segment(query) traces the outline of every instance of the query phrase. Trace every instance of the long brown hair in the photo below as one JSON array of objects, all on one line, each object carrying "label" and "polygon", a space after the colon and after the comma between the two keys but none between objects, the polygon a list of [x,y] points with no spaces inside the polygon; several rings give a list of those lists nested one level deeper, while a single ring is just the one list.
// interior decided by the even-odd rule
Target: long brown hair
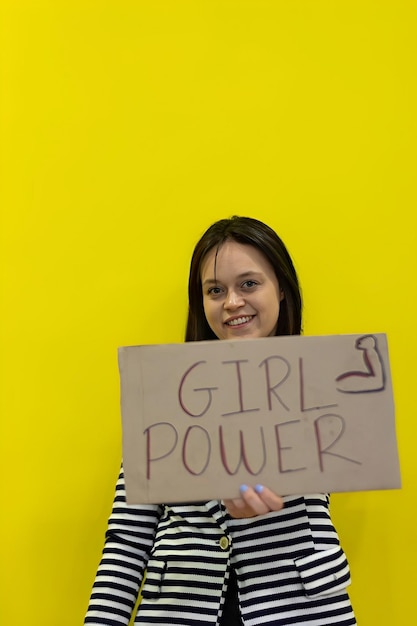
[{"label": "long brown hair", "polygon": [[281,303],[276,335],[293,335],[300,334],[302,329],[302,302],[300,288],[297,275],[291,258],[284,244],[275,231],[261,221],[247,217],[235,216],[217,221],[208,228],[196,245],[191,260],[188,289],[189,307],[185,341],[196,341],[217,339],[207,322],[203,307],[203,299],[201,279],[201,267],[206,256],[214,247],[218,250],[225,241],[230,240],[238,243],[250,245],[260,250],[270,263],[274,270],[280,287],[283,291],[285,296]]}]

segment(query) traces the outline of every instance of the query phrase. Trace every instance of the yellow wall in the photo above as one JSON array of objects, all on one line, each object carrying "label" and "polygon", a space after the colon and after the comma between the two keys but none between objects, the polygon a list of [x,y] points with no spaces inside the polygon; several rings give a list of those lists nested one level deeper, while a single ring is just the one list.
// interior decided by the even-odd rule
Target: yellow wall
[{"label": "yellow wall", "polygon": [[181,341],[184,327],[188,260],[195,241],[213,220],[236,213],[262,218],[278,230],[293,254],[305,290],[305,333],[388,332],[398,419],[398,433],[404,485],[402,491],[333,495],[333,515],[353,570],[352,598],[361,626],[390,626],[407,623],[414,613],[416,541],[416,409],[413,401],[416,342],[416,59],[417,4],[410,0],[283,1],[279,0],[3,0],[0,38],[2,95],[1,100],[1,406],[0,623],[9,626],[72,626],[81,624],[99,556],[120,458],[120,432],[116,347],[125,344]]}]

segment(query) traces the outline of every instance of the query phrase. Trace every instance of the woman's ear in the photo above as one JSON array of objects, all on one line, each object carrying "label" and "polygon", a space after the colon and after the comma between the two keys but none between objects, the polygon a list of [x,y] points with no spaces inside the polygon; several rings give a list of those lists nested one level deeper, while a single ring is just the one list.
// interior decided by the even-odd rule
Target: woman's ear
[{"label": "woman's ear", "polygon": [[281,287],[280,290],[280,301],[284,300],[285,298],[285,294],[283,289]]}]

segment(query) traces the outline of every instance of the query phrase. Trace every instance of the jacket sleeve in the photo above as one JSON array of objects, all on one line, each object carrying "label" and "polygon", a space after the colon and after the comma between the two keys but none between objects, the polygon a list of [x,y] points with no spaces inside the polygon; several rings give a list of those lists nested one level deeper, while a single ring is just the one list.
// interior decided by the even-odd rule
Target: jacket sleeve
[{"label": "jacket sleeve", "polygon": [[105,538],[105,544],[93,587],[89,605],[84,624],[100,626],[127,626],[134,608],[150,552],[154,542],[155,533],[162,511],[162,507],[158,505],[149,505],[131,506],[126,503],[124,474],[122,468],[116,486],[116,492],[112,512],[110,516]]}]

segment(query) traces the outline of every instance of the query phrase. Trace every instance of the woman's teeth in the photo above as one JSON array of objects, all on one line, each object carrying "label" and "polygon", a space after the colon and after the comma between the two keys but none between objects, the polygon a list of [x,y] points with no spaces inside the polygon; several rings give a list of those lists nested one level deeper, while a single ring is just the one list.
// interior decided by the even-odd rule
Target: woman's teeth
[{"label": "woman's teeth", "polygon": [[233,326],[242,324],[247,322],[251,320],[253,316],[244,316],[246,317],[242,317],[236,318],[228,322],[227,321],[227,325]]}]

